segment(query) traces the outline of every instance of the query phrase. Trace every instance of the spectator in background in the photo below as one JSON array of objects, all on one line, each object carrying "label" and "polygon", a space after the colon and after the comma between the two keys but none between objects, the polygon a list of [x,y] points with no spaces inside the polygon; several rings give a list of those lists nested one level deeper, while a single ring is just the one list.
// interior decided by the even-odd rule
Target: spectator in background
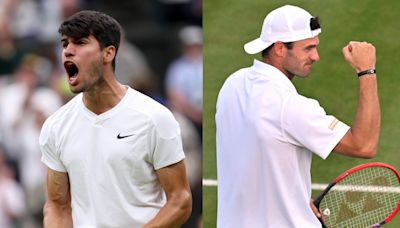
[{"label": "spectator in background", "polygon": [[16,181],[13,171],[10,167],[6,162],[5,152],[2,146],[0,146],[0,228],[10,228],[14,227],[16,221],[21,218],[24,214],[24,210],[25,206],[24,201],[23,191],[21,187]]},{"label": "spectator in background", "polygon": [[39,133],[44,120],[61,106],[61,99],[55,91],[45,87],[38,87],[40,77],[37,69],[40,68],[41,58],[35,55],[29,54],[24,57],[21,64],[12,76],[13,83],[4,87],[0,92],[0,114],[2,122],[0,125],[4,134],[4,142],[10,159],[15,162],[19,177],[20,183],[24,190],[26,207],[26,215],[24,218],[25,227],[41,227],[42,222],[42,209],[46,195],[45,191],[46,173],[46,168],[40,161],[41,154],[38,142]]},{"label": "spectator in background", "polygon": [[0,90],[0,126],[6,133],[4,136],[4,143],[9,157],[14,160],[16,159],[16,147],[18,147],[18,137],[15,137],[15,128],[18,121],[26,108],[30,98],[39,81],[39,78],[34,69],[34,67],[37,56],[33,55],[26,55],[16,70],[12,75],[12,82]]},{"label": "spectator in background", "polygon": [[13,38],[10,23],[10,19],[14,9],[15,4],[13,0],[0,0],[0,87],[8,81],[3,78],[10,76],[17,66],[21,58],[21,51],[16,45]]},{"label": "spectator in background", "polygon": [[203,73],[202,50],[202,28],[195,26],[184,27],[179,33],[179,37],[182,43],[182,55],[168,67],[166,78],[166,86],[167,98],[169,106],[172,110],[182,113],[193,122],[201,135],[202,117],[202,94],[203,86],[202,88]]},{"label": "spectator in background", "polygon": [[118,80],[121,84],[127,85],[147,95],[151,95],[154,88],[155,87],[153,77],[153,73],[149,66],[146,58],[140,49],[126,39],[125,34],[122,34],[120,48],[117,58],[116,63],[116,76]]},{"label": "spectator in background", "polygon": [[18,145],[19,145],[17,157],[19,162],[19,171],[21,178],[21,184],[25,191],[27,215],[24,219],[24,227],[35,228],[42,227],[43,215],[43,205],[46,200],[46,178],[47,168],[40,160],[41,154],[38,140],[41,128],[45,120],[59,108],[60,108],[62,104],[61,99],[56,92],[51,89],[45,87],[41,87],[34,90],[34,91],[28,102],[27,107],[22,114],[15,128],[15,135],[18,135]]},{"label": "spectator in background", "polygon": [[182,55],[176,60],[171,63],[167,70],[166,82],[167,102],[179,124],[182,131],[182,140],[185,153],[187,160],[187,170],[193,197],[193,207],[192,216],[186,225],[189,227],[195,227],[202,213],[201,208],[202,201],[201,180],[201,144],[200,140],[201,136],[202,116],[202,64],[202,29],[197,26],[188,26],[181,29],[179,33],[179,37],[182,44]]}]

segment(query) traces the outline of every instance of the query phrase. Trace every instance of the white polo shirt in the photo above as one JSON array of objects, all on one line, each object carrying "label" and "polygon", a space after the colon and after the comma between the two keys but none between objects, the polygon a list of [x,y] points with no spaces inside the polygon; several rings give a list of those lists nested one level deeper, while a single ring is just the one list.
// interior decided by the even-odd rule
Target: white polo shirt
[{"label": "white polo shirt", "polygon": [[305,227],[310,228],[322,226],[311,210],[309,204],[311,196],[311,177],[310,172],[312,152],[325,159],[349,129],[349,127],[332,116],[326,114],[324,110],[317,101],[299,95],[291,82],[284,74],[274,67],[259,61],[255,60],[252,67],[242,69],[232,74],[225,82],[218,95],[216,118],[217,136],[218,206],[217,228],[278,227]]},{"label": "white polo shirt", "polygon": [[82,93],[78,95],[60,109],[47,120],[43,126],[39,140],[42,152],[42,161],[51,169],[61,172],[68,172],[72,199],[72,214],[74,227],[116,227],[120,228],[135,227],[141,227],[156,215],[166,201],[165,194],[157,179],[156,170],[181,161],[184,157],[181,140],[180,128],[169,110],[152,99],[130,88],[122,100],[112,109],[99,115],[93,113],[84,106]]}]

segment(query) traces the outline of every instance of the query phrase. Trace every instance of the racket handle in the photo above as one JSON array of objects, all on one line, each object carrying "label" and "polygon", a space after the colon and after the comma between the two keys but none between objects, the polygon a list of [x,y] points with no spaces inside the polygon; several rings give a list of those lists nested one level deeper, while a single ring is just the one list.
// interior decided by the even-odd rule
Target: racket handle
[{"label": "racket handle", "polygon": [[[318,197],[314,200],[313,199],[313,203],[318,210],[319,210],[319,206],[322,200],[326,194],[336,183],[337,182],[333,182],[331,183],[330,183]],[[323,228],[326,228],[322,219],[322,217],[320,218],[318,218],[321,223]]]},{"label": "racket handle", "polygon": [[[319,210],[319,206],[321,201],[324,196],[324,194],[320,194],[314,201],[313,199],[313,203],[315,207]],[[322,217],[319,217],[318,219],[320,222],[322,226],[322,228],[326,228],[322,219]]]},{"label": "racket handle", "polygon": [[336,183],[337,182],[333,182],[329,184],[319,195],[315,200],[313,200],[314,205],[318,208],[319,208],[320,203],[326,194]]},{"label": "racket handle", "polygon": [[325,194],[323,194],[324,192],[323,193],[319,195],[316,199],[313,200],[313,203],[315,206],[316,207],[319,209],[319,207],[320,203],[323,198]]}]

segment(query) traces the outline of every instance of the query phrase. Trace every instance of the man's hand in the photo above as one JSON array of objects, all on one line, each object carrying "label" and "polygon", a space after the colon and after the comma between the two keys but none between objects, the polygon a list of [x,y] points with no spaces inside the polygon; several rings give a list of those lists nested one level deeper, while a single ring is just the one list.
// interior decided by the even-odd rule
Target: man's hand
[{"label": "man's hand", "polygon": [[350,63],[350,64],[356,71],[358,73],[365,70],[371,69],[375,69],[376,60],[375,47],[371,44],[366,42],[362,42],[350,41],[348,45],[345,46],[342,50],[345,60]]},{"label": "man's hand", "polygon": [[310,206],[313,212],[318,219],[321,219],[321,215],[317,207],[314,205],[313,200],[312,198],[310,201]]}]

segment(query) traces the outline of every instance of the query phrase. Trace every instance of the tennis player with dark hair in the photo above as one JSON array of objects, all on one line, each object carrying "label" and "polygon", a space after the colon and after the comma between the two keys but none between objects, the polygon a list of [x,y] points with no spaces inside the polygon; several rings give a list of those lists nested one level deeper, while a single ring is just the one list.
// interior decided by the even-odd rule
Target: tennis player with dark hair
[{"label": "tennis player with dark hair", "polygon": [[218,95],[216,118],[217,134],[218,208],[217,226],[221,228],[274,227],[321,227],[316,208],[310,205],[311,191],[311,182],[310,167],[313,153],[324,159],[333,151],[348,156],[366,158],[371,158],[376,154],[380,129],[380,113],[375,66],[376,60],[374,45],[364,42],[350,42],[342,49],[345,60],[356,70],[355,78],[359,80],[359,100],[354,122],[350,127],[333,116],[326,113],[316,100],[299,95],[291,81],[295,76],[304,77],[309,75],[315,62],[320,60],[317,49],[319,42],[318,35],[321,31],[318,19],[303,9],[295,6],[286,5],[270,12],[265,18],[260,37],[244,45],[246,53],[253,54],[262,52],[263,61],[254,60],[253,66],[236,71],[228,77]]},{"label": "tennis player with dark hair", "polygon": [[43,126],[39,140],[42,152],[42,160],[48,167],[48,199],[44,208],[44,227],[177,227],[185,222],[190,215],[192,205],[190,190],[186,174],[179,126],[169,110],[150,98],[116,81],[114,72],[116,56],[120,40],[120,27],[117,21],[104,13],[93,11],[81,11],[64,21],[59,28],[63,49],[62,59],[67,73],[70,89],[77,95],[48,119]]}]

